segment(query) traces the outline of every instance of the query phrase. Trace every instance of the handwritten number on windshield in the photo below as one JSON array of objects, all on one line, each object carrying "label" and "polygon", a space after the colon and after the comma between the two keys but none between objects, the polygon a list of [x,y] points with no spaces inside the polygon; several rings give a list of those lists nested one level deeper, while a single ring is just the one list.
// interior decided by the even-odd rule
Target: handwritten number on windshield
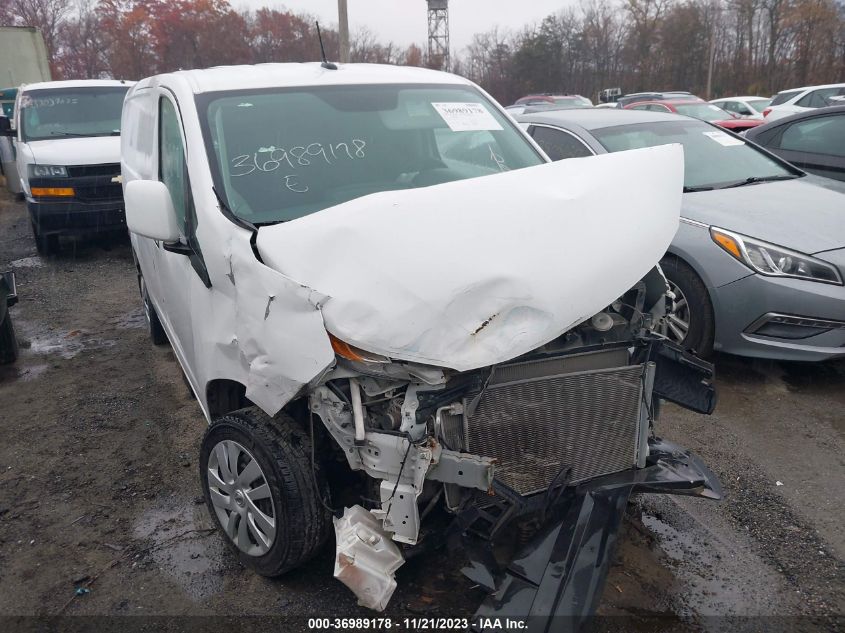
[{"label": "handwritten number on windshield", "polygon": [[[267,173],[275,171],[284,164],[291,169],[295,169],[312,165],[312,159],[323,161],[329,165],[338,160],[353,160],[366,158],[366,141],[359,139],[351,139],[351,146],[345,142],[324,145],[320,143],[312,143],[305,146],[299,145],[288,149],[273,147],[261,147],[255,153],[238,155],[231,160],[230,177],[242,177],[258,171]],[[303,192],[308,190],[305,185],[294,184],[286,180],[286,186],[292,191]],[[306,187],[303,191],[299,191],[302,187]],[[294,176],[285,176],[286,179]]]},{"label": "handwritten number on windshield", "polygon": [[304,193],[308,191],[309,187],[299,182],[299,178],[296,174],[292,174],[284,176],[285,184],[286,188],[293,192],[298,193]]}]

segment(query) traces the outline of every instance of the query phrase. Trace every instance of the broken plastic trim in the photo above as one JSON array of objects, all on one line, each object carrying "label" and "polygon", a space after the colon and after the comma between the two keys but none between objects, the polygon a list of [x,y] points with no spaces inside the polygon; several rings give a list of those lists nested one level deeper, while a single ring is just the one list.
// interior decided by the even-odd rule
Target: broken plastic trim
[{"label": "broken plastic trim", "polygon": [[568,503],[563,516],[550,524],[512,560],[502,575],[492,568],[490,556],[473,554],[486,551],[476,541],[467,547],[472,563],[463,572],[474,581],[493,584],[496,589],[476,611],[475,623],[497,618],[513,618],[526,622],[528,632],[576,631],[585,620],[594,613],[601,595],[615,546],[617,535],[629,496],[634,491],[698,496],[717,500],[722,498],[722,489],[716,476],[694,455],[682,448],[659,438],[651,438],[649,442],[650,452],[647,468],[626,471],[593,480],[575,488],[567,499]]}]

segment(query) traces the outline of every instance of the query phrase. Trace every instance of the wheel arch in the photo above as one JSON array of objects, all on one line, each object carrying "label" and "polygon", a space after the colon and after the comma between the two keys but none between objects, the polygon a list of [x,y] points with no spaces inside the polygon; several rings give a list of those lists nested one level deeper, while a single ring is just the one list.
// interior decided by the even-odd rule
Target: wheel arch
[{"label": "wheel arch", "polygon": [[686,265],[699,277],[712,299],[713,294],[712,290],[714,286],[710,278],[700,265],[697,260],[693,257],[684,249],[678,248],[672,243],[662,259],[671,258],[677,260]]},{"label": "wheel arch", "polygon": [[235,380],[224,378],[216,378],[211,380],[206,384],[205,397],[209,419],[213,420],[226,414],[247,407],[254,405],[246,396],[246,386]]}]

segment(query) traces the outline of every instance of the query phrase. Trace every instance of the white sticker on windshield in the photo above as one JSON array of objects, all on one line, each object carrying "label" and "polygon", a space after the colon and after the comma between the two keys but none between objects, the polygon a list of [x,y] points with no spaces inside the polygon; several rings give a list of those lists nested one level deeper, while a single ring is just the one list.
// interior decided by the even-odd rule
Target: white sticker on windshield
[{"label": "white sticker on windshield", "polygon": [[487,109],[481,103],[467,102],[440,102],[431,104],[437,111],[452,131],[468,131],[503,130],[501,126]]},{"label": "white sticker on windshield", "polygon": [[729,147],[730,146],[740,146],[745,144],[743,140],[734,137],[724,132],[718,131],[705,131],[703,134],[723,146]]}]

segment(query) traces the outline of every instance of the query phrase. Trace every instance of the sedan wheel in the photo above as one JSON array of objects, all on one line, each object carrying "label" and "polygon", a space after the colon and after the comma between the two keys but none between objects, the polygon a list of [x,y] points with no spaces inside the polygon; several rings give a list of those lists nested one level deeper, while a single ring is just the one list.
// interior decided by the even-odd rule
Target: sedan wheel
[{"label": "sedan wheel", "polygon": [[708,291],[701,279],[689,265],[675,256],[667,255],[659,262],[674,296],[672,304],[664,320],[664,333],[670,341],[688,350],[694,351],[699,357],[709,358],[713,352],[715,328],[714,312]]},{"label": "sedan wheel", "polygon": [[248,450],[236,442],[225,439],[214,446],[209,457],[207,478],[209,495],[215,512],[226,534],[240,551],[250,556],[262,556],[270,550],[276,537],[276,514],[267,479],[258,462]]},{"label": "sedan wheel", "polygon": [[666,317],[666,333],[670,340],[682,346],[689,332],[690,322],[690,311],[687,299],[685,295],[677,285],[669,280],[669,287],[674,296],[670,310]]}]

